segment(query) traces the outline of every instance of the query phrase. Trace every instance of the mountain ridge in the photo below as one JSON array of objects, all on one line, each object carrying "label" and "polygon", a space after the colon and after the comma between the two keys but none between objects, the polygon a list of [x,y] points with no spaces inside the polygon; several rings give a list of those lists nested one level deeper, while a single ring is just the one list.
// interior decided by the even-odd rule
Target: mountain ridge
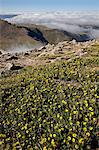
[{"label": "mountain ridge", "polygon": [[49,43],[52,44],[56,44],[63,41],[70,41],[74,39],[76,39],[76,41],[85,41],[90,40],[90,38],[87,34],[86,32],[79,34],[71,33],[67,31],[56,29],[49,28],[41,25],[37,25],[31,24],[33,25],[27,24],[13,24],[3,20],[0,20],[0,48],[1,50],[10,51],[15,51],[19,50],[19,51],[23,50],[23,52],[26,48],[26,50],[38,48]]}]

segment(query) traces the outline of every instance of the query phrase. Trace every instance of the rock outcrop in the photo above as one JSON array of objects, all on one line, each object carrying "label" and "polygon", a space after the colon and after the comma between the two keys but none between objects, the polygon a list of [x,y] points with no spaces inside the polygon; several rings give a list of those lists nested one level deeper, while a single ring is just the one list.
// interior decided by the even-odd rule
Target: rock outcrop
[{"label": "rock outcrop", "polygon": [[0,72],[9,70],[9,71],[22,69],[23,67],[28,66],[36,66],[44,64],[52,63],[56,61],[67,60],[69,60],[73,58],[79,57],[83,57],[88,55],[88,51],[86,51],[89,47],[89,49],[95,45],[99,45],[99,41],[97,40],[90,41],[84,42],[77,42],[74,40],[72,41],[67,41],[59,42],[59,43],[55,45],[56,44],[49,44],[38,49],[32,50],[22,53],[15,53],[14,55],[10,53],[6,53],[6,54],[1,51],[0,56]]}]

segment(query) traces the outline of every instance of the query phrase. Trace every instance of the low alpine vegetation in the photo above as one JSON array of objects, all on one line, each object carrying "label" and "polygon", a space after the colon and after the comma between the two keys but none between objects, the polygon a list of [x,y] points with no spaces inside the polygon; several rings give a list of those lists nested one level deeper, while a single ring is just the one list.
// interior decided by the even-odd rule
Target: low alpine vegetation
[{"label": "low alpine vegetation", "polygon": [[97,101],[99,97],[97,87],[98,80],[96,72],[94,71],[88,66],[90,62],[81,58],[77,58],[67,62],[61,62],[48,65],[44,66],[40,66],[37,68],[28,67],[23,70],[19,74],[10,76],[11,77],[5,77],[0,80],[1,89],[0,93],[1,97],[0,101],[1,123],[1,132],[0,136],[1,140],[0,144],[2,149],[10,149],[35,150],[76,150],[91,149],[92,147],[97,145],[97,128],[98,103]]}]

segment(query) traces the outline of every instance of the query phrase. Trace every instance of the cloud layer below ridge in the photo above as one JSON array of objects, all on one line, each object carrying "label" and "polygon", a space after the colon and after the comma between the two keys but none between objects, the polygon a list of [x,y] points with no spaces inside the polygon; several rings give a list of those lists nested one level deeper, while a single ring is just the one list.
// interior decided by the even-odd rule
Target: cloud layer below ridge
[{"label": "cloud layer below ridge", "polygon": [[87,12],[73,11],[75,12],[67,11],[64,12],[62,11],[58,12],[39,12],[27,13],[21,14],[9,19],[5,19],[8,21],[12,23],[33,24],[44,25],[48,27],[58,29],[67,31],[73,33],[77,34],[80,33],[88,33],[91,38],[99,38],[99,11],[91,11],[93,12],[85,11]]}]

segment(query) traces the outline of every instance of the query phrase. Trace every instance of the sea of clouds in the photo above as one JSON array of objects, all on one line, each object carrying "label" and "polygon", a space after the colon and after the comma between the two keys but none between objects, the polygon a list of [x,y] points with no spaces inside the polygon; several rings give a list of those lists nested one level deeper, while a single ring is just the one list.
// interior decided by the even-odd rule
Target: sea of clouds
[{"label": "sea of clouds", "polygon": [[99,38],[99,11],[61,11],[57,12],[53,11],[54,12],[41,12],[23,13],[18,15],[12,18],[6,19],[9,22],[19,24],[31,24],[44,25],[51,28],[63,30],[73,33],[88,33],[91,38]]}]

